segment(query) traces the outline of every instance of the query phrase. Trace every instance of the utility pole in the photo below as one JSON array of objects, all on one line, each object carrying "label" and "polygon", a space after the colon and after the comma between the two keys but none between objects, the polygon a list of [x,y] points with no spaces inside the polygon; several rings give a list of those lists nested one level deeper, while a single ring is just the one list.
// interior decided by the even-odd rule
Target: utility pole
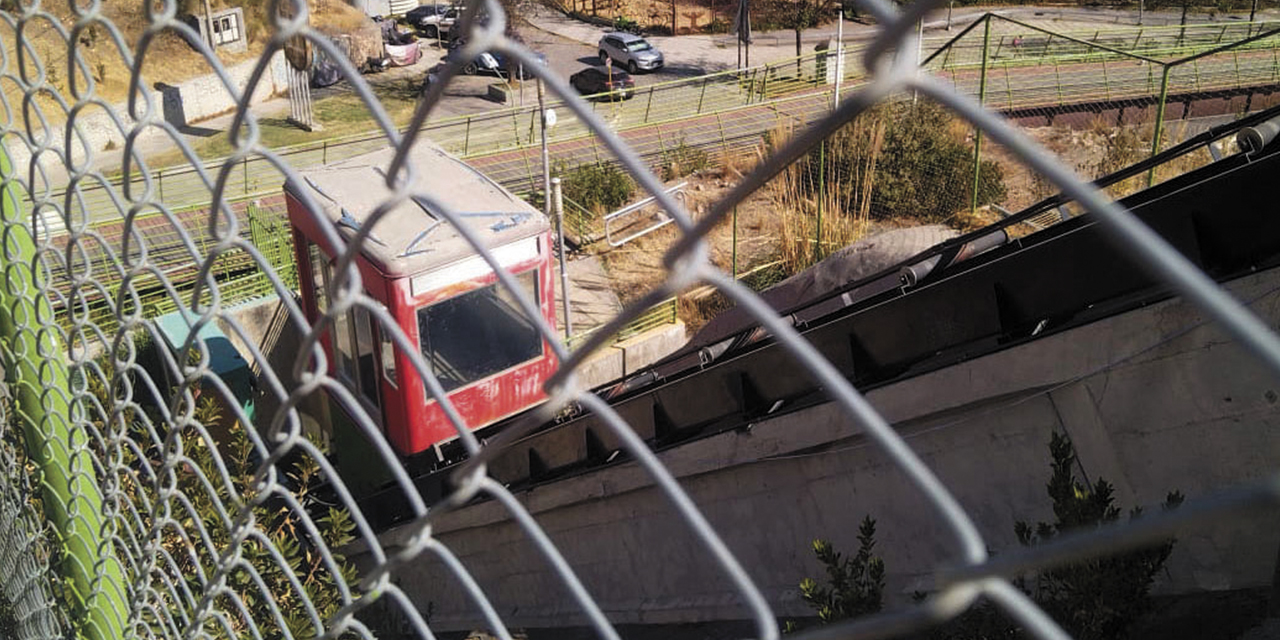
[{"label": "utility pole", "polygon": [[211,51],[215,51],[215,45],[213,33],[213,25],[211,17],[211,7],[210,0],[204,0],[205,20],[204,19],[206,40]]},{"label": "utility pole", "polygon": [[554,196],[554,206],[557,222],[559,248],[558,253],[561,281],[563,314],[565,323],[564,333],[567,340],[572,334],[572,324],[570,308],[570,300],[569,279],[566,266],[564,235],[564,228],[565,220],[563,208],[563,201],[560,177],[550,179]]},{"label": "utility pole", "polygon": [[833,102],[833,110],[838,106],[840,97],[840,88],[843,71],[844,62],[843,53],[843,10],[841,7],[838,11],[837,37],[836,39],[835,72]]},{"label": "utility pole", "polygon": [[551,182],[549,162],[549,154],[547,136],[547,113],[544,101],[544,90],[542,78],[538,77],[537,82],[537,95],[540,124],[540,137],[543,183],[543,213],[549,220],[551,212]]}]

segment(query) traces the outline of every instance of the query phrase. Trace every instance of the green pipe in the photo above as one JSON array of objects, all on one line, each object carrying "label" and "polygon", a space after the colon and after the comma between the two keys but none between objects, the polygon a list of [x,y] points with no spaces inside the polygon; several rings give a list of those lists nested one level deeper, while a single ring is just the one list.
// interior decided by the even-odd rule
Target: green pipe
[{"label": "green pipe", "polygon": [[[59,566],[74,609],[67,617],[82,622],[80,637],[89,640],[113,640],[124,637],[127,614],[125,580],[110,538],[103,535],[102,500],[84,430],[72,423],[68,369],[61,355],[66,352],[52,327],[54,313],[47,297],[41,294],[38,270],[32,268],[37,254],[12,182],[14,175],[7,148],[0,144],[0,176],[6,181],[2,193],[3,246],[11,259],[3,264],[4,286],[0,286],[0,344],[7,382],[17,401],[16,416],[25,436],[28,457],[39,471],[44,514],[52,523],[61,546]],[[23,288],[24,294],[10,291]]]},{"label": "green pipe", "polygon": [[736,280],[738,275],[737,254],[737,228],[738,209],[735,205],[732,212],[732,262],[731,266],[733,278]]},{"label": "green pipe", "polygon": [[[1168,93],[1170,74],[1173,66],[1165,66],[1163,69],[1160,95],[1157,107],[1157,114],[1152,145],[1151,158],[1159,153],[1161,145],[1165,110]],[[1154,182],[1154,176],[1155,168],[1154,166],[1148,171],[1147,182],[1149,188]]]},{"label": "green pipe", "polygon": [[[982,134],[980,128],[975,127],[974,162],[974,176],[971,203],[971,214],[975,213],[978,206],[979,188],[981,180],[981,150]],[[989,13],[984,26],[982,61],[978,97],[979,105],[984,104],[987,80],[988,56],[990,37],[990,17]]]},{"label": "green pipe", "polygon": [[822,219],[825,196],[825,139],[820,143],[819,168],[819,187],[814,252],[814,263],[822,259]]}]

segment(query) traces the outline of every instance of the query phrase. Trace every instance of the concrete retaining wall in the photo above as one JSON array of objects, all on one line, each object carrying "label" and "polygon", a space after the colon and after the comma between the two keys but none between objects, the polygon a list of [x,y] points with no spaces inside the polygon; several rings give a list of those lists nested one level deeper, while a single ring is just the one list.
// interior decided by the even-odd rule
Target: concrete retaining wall
[{"label": "concrete retaining wall", "polygon": [[[166,121],[178,128],[231,111],[235,108],[235,101],[215,74],[207,74],[176,85],[161,84],[144,90],[159,115]],[[90,107],[77,114],[74,122],[81,135],[73,139],[70,151],[73,162],[83,162],[88,150],[100,158],[104,152],[115,157],[122,153],[126,134],[138,123],[129,117],[128,103],[112,105],[113,112],[120,120],[120,124],[100,107]],[[277,52],[253,93],[252,104],[257,104],[287,90],[287,65],[281,52]],[[227,73],[234,85],[241,91],[246,86],[256,64],[256,58],[227,68]],[[25,145],[10,143],[8,147],[16,166],[23,167],[30,161],[31,153]],[[157,127],[149,127],[138,136],[138,144],[143,145],[159,139],[168,139],[169,135]],[[50,143],[55,149],[62,150],[65,133],[65,124],[49,126]],[[46,167],[57,173],[64,172],[62,164],[53,154],[45,154],[42,159]],[[145,103],[139,98],[139,108]],[[47,114],[52,118],[58,114]]]},{"label": "concrete retaining wall", "polygon": [[[232,111],[236,108],[236,102],[217,74],[209,74],[185,81],[175,86],[160,84],[156,86],[162,96],[165,121],[179,127]],[[259,103],[288,90],[287,65],[282,52],[277,52],[271,59],[268,67],[256,86],[250,104]],[[227,68],[226,72],[232,84],[241,92],[247,86],[258,61],[254,59]]]},{"label": "concrete retaining wall", "polygon": [[[1158,505],[1169,490],[1182,490],[1191,502],[1223,488],[1262,478],[1280,456],[1278,382],[1188,306],[1172,300],[876,390],[867,396],[959,499],[996,554],[1016,546],[1014,522],[1053,519],[1045,489],[1050,470],[1047,444],[1053,431],[1067,433],[1079,452],[1079,477],[1112,481],[1121,507]],[[795,585],[804,577],[822,575],[809,547],[813,537],[825,537],[842,550],[855,550],[858,523],[866,514],[878,519],[878,550],[887,564],[889,606],[904,604],[913,591],[933,589],[932,570],[958,556],[955,538],[893,463],[832,405],[821,405],[667,451],[660,455],[782,616],[806,614]],[[547,532],[611,619],[619,623],[661,623],[743,619],[747,614],[723,574],[633,462],[567,479],[517,496]],[[491,500],[433,518],[433,532],[470,570],[505,620],[513,626],[558,627],[584,623],[560,579],[498,504]],[[1280,516],[1275,515],[1208,523],[1180,537],[1157,590],[1166,594],[1270,585],[1280,543]],[[465,629],[484,625],[457,581],[428,553],[395,575],[421,609],[431,605],[433,630]],[[1273,271],[1236,281],[1231,288],[1274,326],[1280,318],[1280,273]],[[396,547],[412,532],[401,529],[382,536],[384,545]]]},{"label": "concrete retaining wall", "polygon": [[620,379],[625,376],[635,373],[674,352],[685,344],[687,340],[685,324],[678,321],[674,324],[664,325],[605,348],[596,354],[583,365],[579,373],[579,377],[584,387],[591,388]]}]

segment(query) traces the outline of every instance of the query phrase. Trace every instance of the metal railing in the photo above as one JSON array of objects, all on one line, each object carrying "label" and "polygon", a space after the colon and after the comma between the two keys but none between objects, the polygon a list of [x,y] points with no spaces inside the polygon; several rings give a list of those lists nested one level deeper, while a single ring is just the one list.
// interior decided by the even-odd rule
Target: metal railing
[{"label": "metal railing", "polygon": [[[644,236],[666,226],[674,221],[660,210],[656,212],[649,212],[658,219],[651,224],[615,240],[613,236],[613,228],[610,223],[617,224],[619,220],[642,213],[656,202],[656,197],[650,196],[621,208],[604,216],[604,224],[606,240],[611,247],[619,247],[631,241]],[[688,186],[688,182],[682,182],[666,189],[665,193],[673,196],[683,204],[685,199],[684,190]],[[630,222],[622,225],[623,230],[632,226],[636,222]]]},{"label": "metal railing", "polygon": [[[252,111],[237,112],[236,153],[209,172],[191,172],[204,195],[192,202],[153,187],[158,180],[142,166],[143,188],[109,187],[117,236],[75,223],[55,243],[34,212],[76,221],[82,205],[32,183],[38,168],[10,164],[11,148],[55,158],[77,184],[94,176],[34,108],[6,110],[1,168],[4,280],[0,288],[0,355],[6,376],[0,443],[0,591],[12,607],[12,634],[18,638],[376,637],[380,621],[401,619],[404,635],[434,639],[431,603],[412,600],[403,583],[418,562],[437,562],[475,607],[476,615],[495,637],[510,640],[509,610],[493,606],[492,589],[521,590],[524,585],[480,585],[469,549],[456,550],[436,533],[440,519],[483,498],[543,564],[536,570],[559,585],[554,610],[610,640],[621,636],[585,579],[519,497],[486,473],[500,446],[551,420],[571,402],[594,416],[692,540],[675,558],[694,558],[717,573],[734,601],[713,603],[748,621],[759,640],[779,638],[775,606],[658,456],[608,403],[578,385],[574,371],[622,330],[644,322],[655,305],[696,283],[714,286],[775,339],[777,355],[800,363],[844,421],[857,425],[866,456],[878,456],[936,519],[937,546],[946,554],[930,578],[937,591],[925,600],[794,636],[798,638],[884,638],[948,623],[983,597],[1032,637],[1048,640],[1067,637],[1061,627],[1010,581],[1012,577],[1164,539],[1185,525],[1211,523],[1280,502],[1274,469],[1256,471],[1261,484],[1199,497],[1175,513],[1149,514],[1134,523],[1085,531],[993,558],[989,541],[949,486],[846,378],[784,318],[708,259],[707,235],[752,194],[853,119],[889,97],[913,94],[944,105],[1062,191],[1062,202],[1093,213],[1100,227],[1137,266],[1156,276],[1275,375],[1280,375],[1280,337],[1122,206],[1079,178],[1048,152],[951,83],[916,71],[914,24],[940,1],[910,3],[902,12],[884,0],[860,1],[884,26],[863,53],[877,73],[831,106],[791,116],[800,131],[772,150],[698,220],[665,191],[631,143],[554,75],[543,81],[600,141],[599,154],[614,157],[673,219],[680,236],[665,253],[663,279],[571,350],[545,321],[535,327],[560,364],[545,386],[548,401],[498,439],[483,444],[459,417],[417,346],[363,289],[352,259],[367,235],[329,236],[339,250],[330,302],[313,325],[295,303],[290,277],[269,267],[255,236],[241,232],[230,181],[246,157],[266,157],[276,173],[255,171],[244,180],[298,178],[296,159],[259,144]],[[326,359],[320,337],[356,307],[425,381],[466,454],[431,508],[375,421],[352,400],[354,427],[374,444],[361,465],[381,468],[405,497],[409,517],[394,539],[376,536],[323,447],[311,437],[301,405],[326,393],[350,400]],[[133,40],[104,14],[106,3],[70,2],[58,15],[33,2],[0,12],[0,33],[22,53],[0,60],[0,75],[27,95],[53,95],[64,101],[74,130],[77,113],[96,104],[92,82],[63,93],[33,42],[39,24],[67,54],[71,71],[91,69],[79,36],[91,25],[105,31],[139,80],[153,36],[167,30],[185,39],[211,68],[222,69],[219,58],[168,5],[136,11]],[[260,267],[299,343],[276,364],[245,339],[268,409],[251,418],[212,367],[199,328],[216,321],[243,338],[251,333],[222,297],[219,262],[239,251]],[[490,48],[540,70],[529,50],[505,37],[499,2],[470,4],[471,43],[431,87],[404,133],[393,127],[372,91],[328,38],[306,24],[307,3],[295,3],[291,19],[274,19],[268,55],[295,36],[305,38],[336,62],[383,131],[378,146],[396,151],[384,173],[391,198],[433,197],[412,187],[409,151],[462,64]],[[134,281],[155,276],[193,327],[177,357],[159,356],[177,385],[161,389],[134,347],[158,331]],[[147,218],[169,226],[197,278],[189,296],[166,285],[167,260],[138,225]],[[157,110],[140,107],[117,125],[131,135],[164,125]],[[509,274],[498,268],[499,285],[534,319],[532,298]],[[112,317],[105,327],[91,311],[97,293]],[[438,205],[435,212],[459,228],[460,212]],[[367,560],[356,569],[342,553],[356,547]],[[798,110],[808,95],[767,105]],[[477,243],[471,248],[495,266],[493,254]],[[61,325],[54,305],[68,309]]]},{"label": "metal railing", "polygon": [[[990,75],[985,100],[1004,111],[1158,95],[1163,76],[1153,67],[1107,69],[1108,61],[1123,59],[1146,61],[1188,58],[1225,45],[1232,56],[1213,56],[1171,73],[1167,82],[1173,93],[1269,85],[1278,83],[1280,36],[1257,37],[1280,27],[1280,23],[1241,23],[1226,25],[1188,25],[1177,46],[1182,27],[1149,27],[1057,33],[988,13],[954,38],[930,40],[924,68],[949,80],[959,91],[977,96],[980,75]],[[816,52],[743,70],[723,72],[637,88],[634,99],[623,102],[591,102],[589,108],[621,133],[681,122],[704,128],[712,121],[735,117],[744,110],[793,109],[798,102],[829,103],[834,86],[826,83],[825,65],[834,63],[829,52]],[[537,172],[538,110],[532,105],[437,119],[424,123],[421,134],[460,157],[486,160],[499,155],[506,166],[493,172],[499,182],[520,192],[541,183],[528,177]],[[270,160],[259,156],[209,159],[204,170],[225,169],[227,197],[251,197],[277,193],[283,177]],[[296,167],[322,166],[380,148],[381,134],[375,131],[274,150],[278,156]],[[195,204],[208,195],[194,166],[180,166],[155,171],[151,179],[160,196],[177,206]],[[552,145],[591,139],[590,128],[557,100],[548,105],[563,114],[547,136]],[[82,185],[80,199],[90,218],[114,215],[108,192],[98,187]],[[864,45],[847,45],[843,94],[867,80],[859,60]],[[1038,34],[1045,44],[1034,51],[1012,47],[1012,30]],[[992,31],[985,65],[979,27]],[[735,136],[733,125],[719,137],[730,142]],[[680,137],[673,133],[659,143],[675,145]],[[142,188],[142,178],[133,178],[130,188]],[[49,220],[50,229],[61,229],[59,220]],[[604,157],[593,144],[592,153],[597,159]],[[1224,39],[1253,39],[1243,43]],[[119,175],[111,181],[119,187]]]},{"label": "metal railing", "polygon": [[[676,324],[679,320],[678,315],[678,301],[677,297],[672,297],[653,306],[622,327],[618,331],[604,339],[606,344],[614,344],[622,342],[663,326]],[[590,339],[600,339],[598,335],[599,327],[573,334],[567,338],[566,345],[571,348],[575,348]]]}]

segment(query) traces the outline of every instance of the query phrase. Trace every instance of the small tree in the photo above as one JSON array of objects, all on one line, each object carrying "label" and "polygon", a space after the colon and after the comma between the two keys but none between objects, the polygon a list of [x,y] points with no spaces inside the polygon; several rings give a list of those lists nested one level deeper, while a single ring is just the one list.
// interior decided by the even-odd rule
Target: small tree
[{"label": "small tree", "polygon": [[872,554],[875,543],[875,520],[868,516],[861,523],[859,531],[859,548],[857,554],[850,558],[844,558],[827,540],[818,539],[813,542],[814,553],[827,570],[827,584],[821,585],[811,578],[806,578],[799,584],[802,597],[818,615],[820,622],[824,624],[877,612],[882,609],[885,568],[883,560]]},{"label": "small tree", "polygon": [[[1149,591],[1155,576],[1163,567],[1175,545],[1171,539],[1157,545],[1047,570],[1037,574],[1031,584],[1031,596],[1077,640],[1112,640],[1125,637],[1134,621],[1150,609]],[[1072,443],[1064,436],[1054,433],[1050,442],[1053,472],[1047,486],[1055,517],[1054,524],[1039,522],[1034,528],[1023,522],[1016,523],[1015,532],[1020,542],[1028,547],[1049,540],[1063,532],[1096,528],[1119,520],[1121,509],[1115,506],[1112,486],[1100,477],[1091,488],[1076,480],[1073,473],[1076,457]],[[1165,510],[1176,508],[1183,500],[1182,493],[1175,491],[1168,494],[1163,506]],[[1130,513],[1130,519],[1141,516],[1141,508],[1134,508]]]}]

